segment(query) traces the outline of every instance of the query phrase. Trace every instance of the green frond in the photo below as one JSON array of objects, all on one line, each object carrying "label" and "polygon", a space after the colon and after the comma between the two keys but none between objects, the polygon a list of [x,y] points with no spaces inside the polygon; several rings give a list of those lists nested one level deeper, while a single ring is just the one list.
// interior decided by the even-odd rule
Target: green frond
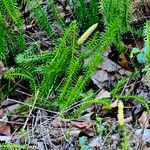
[{"label": "green frond", "polygon": [[131,0],[101,0],[100,6],[101,8],[101,12],[103,16],[103,19],[105,27],[105,33],[109,39],[108,39],[110,44],[115,44],[119,51],[120,49],[120,51],[124,50],[124,45],[122,41],[121,40],[121,35],[126,32],[131,30],[130,23],[129,24],[131,17],[130,19],[131,9]]},{"label": "green frond", "polygon": [[13,22],[17,28],[18,32],[18,35],[16,37],[17,42],[20,49],[21,50],[23,50],[24,49],[26,45],[25,43],[25,39],[23,31],[23,27],[22,16],[20,11],[15,0],[10,0],[12,1],[8,0],[2,0],[3,5],[4,9],[6,9],[7,12]]},{"label": "green frond", "polygon": [[18,28],[19,29],[23,28],[22,27],[22,23],[21,14],[18,7],[17,6],[17,2],[16,4],[15,0],[10,0],[12,1],[6,0],[2,0],[4,7],[6,8],[7,12],[11,18],[12,20]]},{"label": "green frond", "polygon": [[52,13],[54,16],[56,20],[62,28],[62,29],[66,28],[66,26],[63,20],[60,15],[56,6],[57,5],[55,5],[53,0],[48,0],[48,3],[51,9]]},{"label": "green frond", "polygon": [[101,104],[105,106],[109,109],[110,109],[110,100],[106,99],[98,99],[91,95],[91,97],[87,97],[87,99],[85,96],[85,98],[82,102],[80,106],[74,110],[72,116],[71,114],[71,119],[74,119],[80,116],[83,111],[84,110],[92,106],[93,105],[100,105]]},{"label": "green frond", "polygon": [[123,89],[123,87],[127,81],[129,79],[125,78],[127,79],[123,79],[118,82],[117,83],[115,86],[115,87],[111,92],[112,97],[114,97],[114,96],[119,94],[121,89],[122,87]]},{"label": "green frond", "polygon": [[58,103],[63,103],[64,99],[65,101],[66,95],[70,89],[73,81],[74,81],[74,79],[76,75],[76,74],[80,68],[80,63],[79,59],[72,59],[68,68],[67,75],[62,88],[61,91],[62,91],[58,99]]},{"label": "green frond", "polygon": [[5,20],[3,20],[3,17],[0,11],[0,60],[5,60],[5,38],[4,34],[5,30]]},{"label": "green frond", "polygon": [[117,95],[113,98],[128,100],[130,99],[138,101],[139,103],[143,104],[144,107],[147,108],[148,112],[150,112],[150,106],[149,102],[142,97],[141,96],[133,95]]},{"label": "green frond", "polygon": [[146,82],[150,90],[150,64],[149,64],[145,66],[146,74],[145,76]]},{"label": "green frond", "polygon": [[85,24],[85,23],[87,20],[87,16],[88,12],[86,4],[84,0],[72,0],[74,10],[78,21],[80,26],[82,27],[80,28],[85,28],[86,27],[87,28]]},{"label": "green frond", "polygon": [[77,44],[77,24],[76,22],[72,22],[68,29],[66,29],[62,36],[58,41],[56,44],[56,48],[54,49],[55,53],[54,58],[48,63],[47,63],[43,69],[44,69],[44,76],[40,86],[40,90],[41,96],[45,97],[46,95],[46,98],[55,87],[52,85],[55,85],[56,80],[60,77],[64,75],[69,65],[71,60],[74,56],[76,50]]},{"label": "green frond", "polygon": [[24,50],[25,51],[17,55],[15,59],[18,64],[20,64],[20,66],[27,67],[33,68],[31,67],[36,66],[36,65],[39,61],[42,65],[43,60],[51,57],[49,57],[49,53],[51,53],[51,51],[49,51],[43,52],[43,51],[39,53],[37,53],[37,49],[39,48],[39,44],[37,42],[33,43],[31,46],[30,45],[28,49]]},{"label": "green frond", "polygon": [[132,18],[132,1],[130,0],[124,0],[123,3],[124,1],[123,5],[124,9],[123,14],[124,18],[123,23],[125,26],[127,32],[129,30],[130,32],[131,28],[129,24],[131,23],[129,23]]},{"label": "green frond", "polygon": [[99,20],[100,20],[98,16],[99,12],[99,0],[91,0],[88,2],[84,0],[72,0],[72,6],[74,9],[74,10],[77,20],[78,21],[80,26],[84,31],[89,27],[94,24],[99,22]]},{"label": "green frond", "polygon": [[95,70],[101,60],[101,56],[97,54],[98,55],[94,55],[92,58],[88,68],[85,68],[88,70],[86,70],[84,75],[79,77],[78,80],[75,85],[70,91],[68,97],[66,94],[66,99],[64,101],[63,105],[61,109],[63,110],[69,106],[69,105],[73,103],[77,100],[78,100],[78,99],[80,95],[80,93],[82,93],[86,84],[89,80],[91,76]]},{"label": "green frond", "polygon": [[150,46],[150,21],[147,21],[145,24],[144,31],[145,41],[144,39],[145,43],[145,46]]},{"label": "green frond", "polygon": [[47,13],[45,11],[42,7],[39,1],[37,0],[32,1],[28,0],[25,0],[25,1],[27,5],[27,6],[33,15],[33,17],[36,21],[36,22],[40,28],[46,32],[49,36],[53,36],[52,35],[54,31],[54,30],[50,22],[50,20]]},{"label": "green frond", "polygon": [[36,83],[35,76],[28,71],[28,70],[21,68],[15,68],[15,69],[10,71],[5,74],[5,78],[12,79],[17,78],[22,80],[26,80],[29,81],[31,87],[33,91],[36,91]]},{"label": "green frond", "polygon": [[94,24],[99,22],[99,20],[100,20],[98,16],[99,12],[99,0],[90,0],[89,4],[87,5],[89,6],[88,13],[88,25],[90,26]]}]

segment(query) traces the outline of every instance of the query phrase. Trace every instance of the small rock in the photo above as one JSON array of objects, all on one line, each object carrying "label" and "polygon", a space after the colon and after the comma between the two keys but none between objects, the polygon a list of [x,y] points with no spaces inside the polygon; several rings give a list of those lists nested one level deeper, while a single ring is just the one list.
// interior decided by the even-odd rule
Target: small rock
[{"label": "small rock", "polygon": [[119,81],[121,78],[122,77],[118,74],[116,74],[114,75],[117,81]]},{"label": "small rock", "polygon": [[67,5],[66,8],[67,11],[71,11],[71,9],[69,5]]},{"label": "small rock", "polygon": [[94,84],[97,85],[100,89],[104,86],[103,85],[104,82],[109,80],[109,78],[107,72],[102,70],[99,70],[93,74],[91,78]]},{"label": "small rock", "polygon": [[111,52],[111,48],[110,47],[104,52],[104,56],[107,57],[108,57],[109,53]]},{"label": "small rock", "polygon": [[0,141],[6,141],[4,142],[9,143],[11,141],[12,137],[13,136],[7,135],[5,136],[1,135],[0,137]]},{"label": "small rock", "polygon": [[65,13],[64,12],[60,12],[60,15],[63,19],[65,17]]},{"label": "small rock", "polygon": [[107,71],[108,72],[115,72],[119,70],[120,69],[122,68],[117,64],[108,58],[105,58],[101,66],[102,69]]},{"label": "small rock", "polygon": [[58,8],[59,12],[63,12],[64,10],[63,11],[63,6],[60,5],[56,7]]},{"label": "small rock", "polygon": [[43,142],[38,142],[37,145],[38,143],[38,148],[41,150],[45,150],[45,148]]},{"label": "small rock", "polygon": [[82,130],[77,129],[76,127],[75,129],[73,129],[70,131],[68,131],[70,135],[74,137],[78,137],[81,131]]},{"label": "small rock", "polygon": [[89,112],[91,113],[88,113],[84,115],[83,115],[77,119],[79,120],[77,121],[82,121],[90,123],[92,123],[92,118],[91,120],[93,113],[94,112]]},{"label": "small rock", "polygon": [[102,83],[109,80],[108,73],[106,71],[102,70],[98,70],[92,77],[92,79],[96,80]]},{"label": "small rock", "polygon": [[131,72],[127,70],[123,69],[120,69],[119,71],[120,75],[121,75],[124,76],[122,75],[130,76],[131,74]]},{"label": "small rock", "polygon": [[139,94],[139,96],[140,96],[147,100],[150,100],[150,98],[149,94],[145,92],[142,90],[141,90]]},{"label": "small rock", "polygon": [[103,141],[101,136],[97,136],[99,137],[94,138],[89,144],[88,146],[92,148],[96,148],[94,147],[98,148],[101,148],[103,145]]},{"label": "small rock", "polygon": [[65,21],[66,25],[67,24],[71,22],[71,19],[68,17]]},{"label": "small rock", "polygon": [[107,91],[103,89],[98,93],[97,98],[103,99],[101,98],[109,98],[110,96],[110,92]]},{"label": "small rock", "polygon": [[143,138],[141,139],[145,142],[150,141],[150,129],[139,129],[134,133],[141,138]]},{"label": "small rock", "polygon": [[111,81],[114,81],[115,79],[114,75],[113,74],[110,78]]}]

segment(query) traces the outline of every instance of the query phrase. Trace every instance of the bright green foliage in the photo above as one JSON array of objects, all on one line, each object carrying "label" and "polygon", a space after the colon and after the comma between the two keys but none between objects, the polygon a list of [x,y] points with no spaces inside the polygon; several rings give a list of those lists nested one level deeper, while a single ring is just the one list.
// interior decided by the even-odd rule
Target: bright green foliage
[{"label": "bright green foliage", "polygon": [[0,60],[4,60],[5,58],[5,41],[4,34],[5,28],[6,24],[5,26],[5,21],[3,19],[1,12],[0,13]]},{"label": "bright green foliage", "polygon": [[0,147],[1,150],[27,150],[28,149],[27,145],[14,144],[8,143],[4,143],[6,144],[1,144]]},{"label": "bright green foliage", "polygon": [[145,79],[146,77],[147,84],[149,87],[150,89],[150,64],[149,64],[145,66],[146,74]]},{"label": "bright green foliage", "polygon": [[88,13],[89,17],[88,16],[89,19],[87,20],[91,23],[88,24],[91,25],[95,23],[100,21],[100,18],[98,17],[99,11],[99,0],[90,0],[89,4],[87,5],[91,7],[87,8],[89,9]]},{"label": "bright green foliage", "polygon": [[25,1],[27,5],[27,6],[33,15],[33,17],[36,21],[36,22],[40,28],[46,32],[49,36],[52,36],[53,30],[53,28],[51,24],[50,25],[50,21],[49,18],[47,14],[40,4],[38,0],[31,1],[29,0],[25,0]]},{"label": "bright green foliage", "polygon": [[50,6],[52,13],[54,16],[56,20],[63,29],[66,27],[66,26],[60,15],[56,6],[57,5],[55,5],[53,0],[48,0],[48,3]]},{"label": "bright green foliage", "polygon": [[73,58],[76,50],[77,31],[77,25],[74,21],[70,26],[70,28],[64,32],[63,37],[58,40],[58,42],[54,51],[56,52],[53,59],[49,62],[43,67],[44,74],[43,74],[44,76],[40,87],[42,95],[43,96],[49,95],[49,94],[52,90],[52,86],[54,90],[54,87],[53,86],[59,77],[63,76],[65,73],[67,67],[68,69],[68,66],[70,62],[71,58]]},{"label": "bright green foliage", "polygon": [[20,48],[20,49],[24,49],[25,47],[25,43],[23,31],[23,25],[22,21],[21,14],[17,5],[15,1],[16,0],[10,0],[12,1],[6,0],[2,0],[3,5],[5,8],[9,16],[14,23],[17,28],[17,29],[19,33],[17,37],[17,41],[18,45]]},{"label": "bright green foliage", "polygon": [[150,63],[150,21],[147,21],[146,23],[144,32],[145,36],[145,40],[144,40],[145,42],[143,50],[144,54],[145,53],[148,60],[148,63]]},{"label": "bright green foliage", "polygon": [[[17,54],[25,49],[26,45],[25,41],[25,37],[23,31],[23,25],[22,21],[21,14],[15,0],[10,1],[6,0],[2,0],[0,3],[0,57],[2,60],[6,60],[6,56],[8,59],[10,55],[12,56],[16,56],[16,54]],[[14,29],[16,30],[14,33]],[[11,59],[13,59],[12,57]]]},{"label": "bright green foliage", "polygon": [[100,7],[101,5],[101,10],[103,17],[103,19],[105,27],[105,31],[107,35],[107,37],[111,36],[110,42],[111,44],[115,44],[117,46],[118,50],[123,50],[123,44],[121,40],[121,35],[126,32],[130,30],[130,26],[129,23],[131,16],[131,0],[101,0]]},{"label": "bright green foliage", "polygon": [[109,27],[109,26],[112,22],[117,21],[119,28],[123,28],[121,29],[119,29],[121,33],[128,30],[130,28],[129,25],[129,21],[131,17],[131,0],[101,0],[101,9],[103,16],[104,21],[106,28]]},{"label": "bright green foliage", "polygon": [[84,22],[85,24],[87,17],[87,13],[88,13],[86,5],[84,0],[74,0],[72,1],[73,3],[74,10],[76,14],[76,16],[78,21],[80,26],[82,27],[80,28],[85,28]]},{"label": "bright green foliage", "polygon": [[[101,53],[105,50],[97,46],[97,42],[100,40],[94,38],[90,42],[95,48],[93,53],[90,54],[91,58],[89,62],[86,66],[81,65],[87,56],[87,51],[89,50],[90,44],[87,44],[82,52],[78,52],[77,37],[78,31],[76,22],[72,22],[68,29],[65,30],[61,38],[57,39],[56,47],[52,50],[44,52],[37,54],[36,50],[38,46],[38,43],[36,43],[31,46],[24,52],[16,57],[16,61],[18,64],[20,66],[13,71],[6,74],[5,77],[10,78],[20,77],[23,80],[28,80],[31,88],[33,92],[39,90],[39,100],[37,105],[44,107],[46,106],[43,101],[41,104],[41,99],[49,99],[49,97],[55,90],[57,94],[56,102],[54,100],[54,105],[60,107],[63,111],[73,103],[79,100],[80,95],[84,92],[84,88],[89,80],[93,72],[96,68],[99,63],[102,59]],[[83,69],[83,73],[81,76],[79,72]],[[53,104],[49,101],[49,106]],[[61,80],[64,78],[63,83]]]},{"label": "bright green foliage", "polygon": [[[62,38],[60,38],[56,44],[56,48],[53,50],[45,52],[42,52],[38,54],[35,54],[38,44],[36,43],[30,47],[26,51],[21,54],[19,54],[16,58],[17,63],[20,65],[21,69],[17,69],[13,72],[12,72],[6,75],[8,76],[6,77],[15,75],[16,73],[20,76],[22,72],[22,76],[34,80],[36,84],[35,85],[37,86],[33,86],[33,89],[39,88],[41,97],[47,97],[51,91],[50,90],[54,89],[53,85],[58,77],[61,77],[61,75],[64,75],[66,68],[68,65],[70,61],[69,60],[73,54],[75,50],[75,40],[77,37],[77,32],[76,28],[77,26],[75,22],[73,22],[69,29],[65,31]],[[39,80],[38,78],[40,78],[40,82]]]},{"label": "bright green foliage", "polygon": [[131,100],[135,100],[140,103],[143,104],[144,107],[147,108],[148,112],[150,112],[150,106],[149,102],[142,97],[141,96],[133,95],[118,95],[114,96],[114,98],[126,100],[133,99]]},{"label": "bright green foliage", "polygon": [[80,27],[84,30],[85,30],[92,25],[99,22],[100,21],[98,16],[99,10],[99,0],[90,0],[90,2],[88,3],[84,0],[72,0],[73,4],[74,11],[78,22],[79,22]]},{"label": "bright green foliage", "polygon": [[121,87],[122,89],[126,83],[128,80],[129,79],[123,79],[118,82],[117,83],[115,86],[115,87],[111,92],[112,97],[114,97],[116,95],[120,94]]},{"label": "bright green foliage", "polygon": [[2,4],[1,8],[3,6],[6,10],[9,16],[15,25],[16,25],[18,30],[22,32],[22,23],[21,14],[17,5],[16,1],[14,0],[8,1],[10,0],[2,0]]},{"label": "bright green foliage", "polygon": [[[25,37],[23,29],[23,20],[21,14],[17,5],[16,0],[8,1],[10,0],[1,0],[0,5],[0,59],[4,60],[8,62],[11,60],[15,60],[14,64],[15,66],[12,70],[5,74],[5,77],[18,81],[18,79],[22,81],[28,81],[32,96],[39,90],[39,96],[36,102],[36,107],[49,108],[54,106],[57,110],[61,110],[64,114],[74,104],[82,100],[81,106],[77,108],[72,115],[72,117],[77,117],[82,111],[84,109],[90,105],[100,103],[109,106],[109,100],[102,100],[96,99],[93,91],[86,91],[85,87],[89,81],[91,76],[103,58],[102,54],[110,45],[115,44],[119,50],[123,50],[124,46],[120,36],[131,29],[129,24],[131,6],[129,0],[101,0],[101,11],[103,18],[105,29],[103,33],[96,32],[94,35],[87,38],[84,44],[79,46],[77,43],[78,39],[79,31],[76,21],[73,21],[68,28],[65,25],[59,14],[56,6],[53,0],[48,0],[47,3],[57,22],[63,30],[61,37],[55,40],[54,31],[49,16],[42,6],[39,0],[29,1],[31,0],[25,0],[33,18],[39,27],[46,32],[48,36],[54,37],[55,47],[44,51],[40,49],[40,45],[38,42],[34,42],[26,47]],[[98,15],[99,13],[99,0],[91,0],[87,2],[83,0],[73,0],[73,6],[76,17],[82,30],[84,30],[96,23],[100,22]],[[115,98],[115,97],[126,81],[121,81],[112,92],[112,97]],[[29,101],[30,107],[33,103],[33,96]],[[88,59],[88,62],[84,63],[85,59]],[[54,99],[50,96],[55,95]],[[150,42],[148,38],[146,42]],[[26,108],[24,106],[23,112]]]},{"label": "bright green foliage", "polygon": [[[62,110],[66,108],[76,101],[77,101],[81,93],[82,93],[85,86],[87,82],[90,78],[92,74],[96,68],[98,64],[100,61],[100,55],[97,55],[92,58],[90,63],[86,71],[85,70],[85,75],[82,76],[78,78],[78,79],[74,87],[69,91],[68,90],[68,94],[65,96],[64,101],[63,105],[61,107]],[[65,100],[66,99],[67,97],[67,100]]]}]

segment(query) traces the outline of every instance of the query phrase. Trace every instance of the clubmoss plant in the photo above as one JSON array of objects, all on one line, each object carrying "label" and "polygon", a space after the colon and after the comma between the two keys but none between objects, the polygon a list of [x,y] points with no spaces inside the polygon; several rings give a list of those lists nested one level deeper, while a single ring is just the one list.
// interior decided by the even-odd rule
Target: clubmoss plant
[{"label": "clubmoss plant", "polygon": [[74,10],[75,15],[80,26],[84,31],[91,26],[96,23],[99,23],[100,21],[99,16],[98,18],[99,10],[99,0],[90,0],[88,3],[84,0],[72,0],[72,4],[73,4],[72,6]]},{"label": "clubmoss plant", "polygon": [[109,40],[110,44],[115,44],[118,50],[119,51],[125,50],[124,49],[124,45],[122,41],[121,40],[121,35],[122,35],[126,32],[131,31],[130,22],[129,24],[131,17],[131,12],[132,8],[131,1],[129,0],[101,0],[100,4],[101,12],[103,16],[103,19],[105,27],[105,33],[109,35],[106,36],[109,37],[110,36]]}]

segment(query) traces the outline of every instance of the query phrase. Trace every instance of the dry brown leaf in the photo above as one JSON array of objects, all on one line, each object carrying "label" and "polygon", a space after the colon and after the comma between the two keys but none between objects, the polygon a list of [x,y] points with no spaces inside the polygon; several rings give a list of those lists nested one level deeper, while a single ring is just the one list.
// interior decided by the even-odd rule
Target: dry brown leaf
[{"label": "dry brown leaf", "polygon": [[1,122],[0,123],[0,133],[7,135],[10,135],[11,134],[10,127],[10,126],[5,123]]},{"label": "dry brown leaf", "polygon": [[142,128],[146,128],[150,127],[149,120],[150,119],[149,114],[147,111],[144,111],[140,118],[138,120],[140,124],[140,125]]},{"label": "dry brown leaf", "polygon": [[5,113],[4,109],[0,109],[0,119],[2,119],[4,117]]},{"label": "dry brown leaf", "polygon": [[4,134],[5,135],[10,135],[11,133],[10,126],[6,124],[6,123],[8,119],[6,115],[5,117],[5,113],[4,109],[0,109],[0,119],[1,117],[0,122],[0,133]]},{"label": "dry brown leaf", "polygon": [[119,64],[124,68],[128,70],[131,68],[129,67],[130,65],[124,54],[125,53],[123,53],[119,55]]},{"label": "dry brown leaf", "polygon": [[83,122],[71,121],[71,125],[74,127],[81,129],[85,129],[86,130],[92,127],[92,124],[85,122]]}]

